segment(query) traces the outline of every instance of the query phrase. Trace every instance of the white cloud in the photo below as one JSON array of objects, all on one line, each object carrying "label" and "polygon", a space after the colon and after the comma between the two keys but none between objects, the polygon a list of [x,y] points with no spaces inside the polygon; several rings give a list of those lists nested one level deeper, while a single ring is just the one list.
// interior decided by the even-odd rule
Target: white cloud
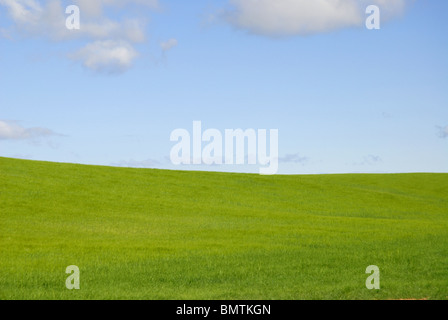
[{"label": "white cloud", "polygon": [[74,60],[80,60],[84,66],[92,70],[104,73],[122,73],[131,67],[133,60],[137,57],[138,53],[129,43],[122,41],[105,40],[103,41],[97,41],[89,44],[70,56]]},{"label": "white cloud", "polygon": [[41,6],[38,1],[30,0],[0,0],[0,4],[7,7],[10,16],[20,31],[28,35],[48,37],[57,41],[84,37],[96,40],[115,39],[120,39],[132,42],[142,42],[146,39],[144,31],[145,23],[137,19],[125,19],[121,21],[114,21],[105,16],[96,16],[93,18],[84,17],[84,12],[93,10],[91,9],[83,10],[83,7],[90,8],[92,3],[101,3],[101,1],[96,1],[82,2],[80,9],[81,15],[81,28],[75,31],[69,30],[65,27],[65,23],[67,16],[60,0],[52,0],[47,2],[45,6]]},{"label": "white cloud", "polygon": [[[158,0],[76,0],[72,2],[80,7],[81,22],[79,30],[68,30],[65,25],[66,20],[68,16],[65,12],[65,6],[67,2],[59,0],[40,1],[36,0],[0,0],[0,5],[6,8],[9,16],[14,23],[14,28],[9,30],[1,29],[0,36],[11,36],[14,31],[27,36],[32,36],[50,39],[54,41],[65,41],[75,39],[85,39],[91,42],[70,56],[82,61],[85,66],[95,71],[110,73],[121,72],[128,69],[132,62],[138,55],[136,50],[133,46],[134,43],[140,43],[146,41],[145,26],[147,20],[140,18],[130,18],[118,20],[107,15],[107,11],[103,10],[105,7],[112,6],[122,7],[128,5],[135,5],[153,9],[158,8]],[[97,53],[92,51],[99,49]],[[104,58],[103,62],[98,60]]]},{"label": "white cloud", "polygon": [[142,5],[154,9],[158,8],[159,4],[158,0],[73,0],[73,4],[77,5],[81,8],[82,13],[88,17],[98,17],[102,15],[104,7],[110,6],[114,6],[121,7],[131,4]]},{"label": "white cloud", "polygon": [[25,128],[14,122],[8,121],[4,121],[0,120],[0,140],[21,140],[34,139],[48,136],[59,135],[49,129],[39,127]]},{"label": "white cloud", "polygon": [[272,36],[305,35],[332,31],[343,28],[363,26],[366,18],[365,11],[368,5],[379,5],[382,17],[389,19],[403,12],[405,5],[410,0],[288,0],[230,0],[230,4],[231,8],[223,11],[222,17],[229,23],[238,28],[246,30],[252,33],[263,35]]},{"label": "white cloud", "polygon": [[11,16],[13,20],[19,23],[36,23],[43,10],[38,1],[34,0],[0,0],[0,5],[6,6],[8,10],[9,15]]},{"label": "white cloud", "polygon": [[165,52],[171,49],[176,46],[177,46],[178,42],[177,39],[170,39],[166,41],[160,43],[160,45],[163,51]]},{"label": "white cloud", "polygon": [[[102,0],[103,3],[107,5],[123,6],[128,4],[132,4],[143,5],[152,8],[158,8],[159,6],[159,1],[157,0]],[[87,0],[90,1],[92,0]]]}]

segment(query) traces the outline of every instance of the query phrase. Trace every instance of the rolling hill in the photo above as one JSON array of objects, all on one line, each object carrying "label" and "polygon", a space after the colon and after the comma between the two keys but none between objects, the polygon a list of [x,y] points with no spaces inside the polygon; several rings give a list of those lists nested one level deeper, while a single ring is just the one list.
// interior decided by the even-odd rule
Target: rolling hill
[{"label": "rolling hill", "polygon": [[[266,176],[242,174],[105,167],[0,158],[0,299],[406,299],[410,298],[448,299],[448,174],[363,174]],[[71,264],[80,268],[80,290],[69,290],[65,287],[66,269]],[[380,270],[381,289],[366,289],[366,268],[376,264]]]}]

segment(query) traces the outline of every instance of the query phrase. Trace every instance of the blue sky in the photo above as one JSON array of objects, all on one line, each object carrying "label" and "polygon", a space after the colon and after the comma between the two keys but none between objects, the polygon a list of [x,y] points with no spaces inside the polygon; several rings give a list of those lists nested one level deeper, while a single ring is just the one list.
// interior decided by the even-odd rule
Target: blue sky
[{"label": "blue sky", "polygon": [[[0,156],[75,163],[165,168],[170,169],[258,172],[258,165],[175,166],[167,159],[174,144],[169,135],[176,127],[191,130],[193,121],[200,120],[204,129],[279,129],[279,174],[373,172],[448,172],[448,19],[448,2],[439,0],[347,0],[345,9],[333,7],[334,0],[311,1],[307,0],[252,1],[234,0],[205,1],[135,0],[72,1],[0,0]],[[381,11],[381,30],[368,30],[365,26],[365,6],[376,3]],[[79,30],[66,30],[65,25],[65,7],[71,4],[79,5],[81,16]],[[112,55],[112,50],[121,50],[118,56]]]}]

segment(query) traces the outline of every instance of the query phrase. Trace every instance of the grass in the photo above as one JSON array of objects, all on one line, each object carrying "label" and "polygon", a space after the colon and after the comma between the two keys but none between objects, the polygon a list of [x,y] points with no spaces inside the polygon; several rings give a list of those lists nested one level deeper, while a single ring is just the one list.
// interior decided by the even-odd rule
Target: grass
[{"label": "grass", "polygon": [[[0,158],[0,299],[411,299],[448,299],[448,174],[363,174],[272,176],[202,172],[193,172],[89,166]],[[80,269],[81,290],[68,290],[65,286],[65,267],[76,264]],[[380,268],[381,290],[367,290],[365,268],[373,264]]]}]

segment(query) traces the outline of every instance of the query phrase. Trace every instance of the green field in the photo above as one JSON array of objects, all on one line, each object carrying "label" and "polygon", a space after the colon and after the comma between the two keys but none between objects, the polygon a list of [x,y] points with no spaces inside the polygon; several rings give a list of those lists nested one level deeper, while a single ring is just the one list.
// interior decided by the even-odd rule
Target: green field
[{"label": "green field", "polygon": [[[0,299],[410,299],[448,299],[448,174],[368,174],[269,176],[242,174],[102,167],[0,158]],[[365,268],[376,264],[380,269],[380,290],[368,290],[365,285],[366,277]],[[80,270],[80,290],[67,290],[65,267],[76,264]]]}]

